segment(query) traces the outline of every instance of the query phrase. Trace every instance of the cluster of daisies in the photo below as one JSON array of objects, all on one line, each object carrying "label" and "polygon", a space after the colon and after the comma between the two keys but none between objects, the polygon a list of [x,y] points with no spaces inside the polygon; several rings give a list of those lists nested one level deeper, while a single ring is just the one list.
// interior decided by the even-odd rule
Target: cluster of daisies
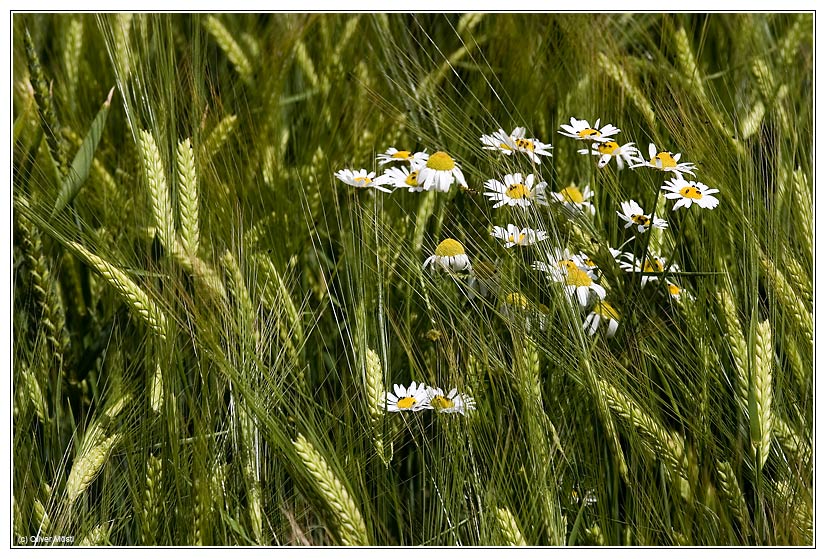
[{"label": "cluster of daisies", "polygon": [[439,413],[458,413],[464,415],[466,411],[475,409],[475,401],[472,397],[453,388],[446,394],[441,388],[436,388],[414,381],[407,387],[394,383],[393,392],[386,392],[386,411],[391,412],[414,412],[426,410],[434,410]]},{"label": "cluster of daisies", "polygon": [[[594,214],[593,192],[587,184],[581,189],[573,183],[557,192],[547,192],[549,185],[536,173],[544,158],[551,157],[552,145],[527,136],[525,127],[517,127],[509,134],[502,129],[480,138],[483,148],[510,157],[527,157],[534,173],[526,174],[515,172],[484,182],[484,196],[493,202],[493,208],[509,207],[526,209],[535,206],[559,205],[569,216],[590,216]],[[666,199],[675,201],[671,211],[696,205],[704,209],[714,209],[720,203],[714,195],[720,191],[700,182],[685,179],[684,174],[694,177],[696,164],[681,161],[681,154],[658,150],[653,143],[649,145],[649,159],[644,158],[632,142],[620,145],[615,138],[622,131],[611,124],[600,126],[599,118],[592,127],[589,122],[571,117],[569,124],[561,124],[559,134],[591,145],[577,153],[598,157],[597,166],[602,168],[614,160],[618,170],[648,168],[671,174],[661,187]],[[340,180],[357,188],[373,188],[386,192],[403,189],[415,192],[433,190],[446,193],[455,182],[467,190],[467,184],[458,163],[443,150],[434,153],[401,151],[391,147],[377,158],[381,166],[391,165],[379,177],[363,169],[357,172],[345,169],[335,173]],[[607,299],[607,290],[600,284],[601,272],[593,260],[583,253],[575,254],[564,248],[551,247],[545,249],[545,258],[534,262],[533,267],[561,286],[572,302],[585,312],[583,328],[593,336],[603,324],[608,336],[613,336],[619,326],[620,314]],[[448,238],[441,241],[422,266],[432,270],[469,275],[471,285],[477,283],[477,275],[464,247],[457,239]],[[646,256],[640,259],[632,253],[609,248],[615,262],[624,272],[640,274],[642,285],[665,278],[670,271],[680,271],[674,264],[646,249]],[[621,203],[617,215],[622,225],[634,235],[622,245],[651,230],[668,228],[668,221],[644,210],[637,201],[630,199]],[[501,242],[506,249],[529,246],[549,240],[547,231],[510,223],[506,225],[494,225],[490,234]],[[547,307],[532,304],[520,293],[511,293],[504,299],[504,313],[531,311],[539,315],[541,328],[547,315]],[[683,289],[666,279],[668,293],[677,300],[683,295]]]}]

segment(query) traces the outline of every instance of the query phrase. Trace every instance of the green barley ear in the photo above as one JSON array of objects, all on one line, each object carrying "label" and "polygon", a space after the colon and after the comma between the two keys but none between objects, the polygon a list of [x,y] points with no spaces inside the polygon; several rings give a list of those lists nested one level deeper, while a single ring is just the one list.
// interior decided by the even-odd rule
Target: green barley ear
[{"label": "green barley ear", "polygon": [[33,503],[33,519],[39,533],[44,535],[50,532],[51,523],[50,518],[43,504],[39,499],[35,499]]},{"label": "green barley ear", "polygon": [[381,430],[381,421],[384,416],[386,401],[384,387],[384,376],[380,359],[377,353],[369,348],[365,360],[364,377],[365,391],[368,411],[372,429],[374,447],[385,466],[389,465],[392,454],[392,447],[389,453],[386,449]]},{"label": "green barley ear", "polygon": [[718,486],[728,506],[729,511],[739,522],[742,529],[747,536],[749,528],[749,513],[743,493],[734,471],[730,463],[726,461],[717,462],[717,470]]},{"label": "green barley ear", "polygon": [[760,262],[761,272],[772,293],[782,307],[801,328],[803,336],[808,339],[813,339],[813,322],[812,313],[808,311],[801,299],[787,280],[784,273],[777,267],[773,261],[761,253]]},{"label": "green barley ear", "polygon": [[114,434],[92,447],[82,452],[73,464],[66,485],[67,504],[72,505],[84,492],[101,471],[112,450],[120,438],[120,434]]},{"label": "green barley ear", "polygon": [[762,468],[768,458],[772,435],[772,372],[774,357],[774,351],[771,327],[768,320],[757,324],[755,339],[754,365],[751,378],[752,382],[749,393],[749,408],[751,443],[756,452]]},{"label": "green barley ear", "polygon": [[177,150],[178,195],[180,207],[181,240],[184,248],[189,254],[197,254],[199,245],[199,207],[197,179],[194,154],[188,138],[179,143]]},{"label": "green barley ear", "polygon": [[78,541],[77,545],[81,547],[92,547],[97,546],[110,545],[109,536],[109,528],[104,524],[99,524],[93,528],[88,532]]},{"label": "green barley ear", "polygon": [[55,111],[49,84],[47,82],[29,31],[26,29],[23,37],[31,82],[42,128],[52,157],[58,168],[61,178],[68,172],[68,151],[66,143],[60,134],[61,127]]},{"label": "green barley ear", "polygon": [[162,486],[161,488],[163,470],[161,460],[154,455],[150,455],[147,461],[146,470],[146,488],[144,492],[144,500],[142,513],[140,518],[141,522],[141,541],[142,545],[155,545],[158,526],[158,522],[162,514]]},{"label": "green barley ear", "polygon": [[527,546],[527,543],[519,528],[515,518],[507,507],[497,507],[496,514],[497,525],[502,537],[504,543],[508,546]]},{"label": "green barley ear", "polygon": [[657,130],[657,120],[649,99],[644,95],[640,89],[633,85],[626,71],[618,64],[608,58],[603,52],[598,53],[598,63],[603,72],[613,79],[626,96],[635,104],[645,119],[647,124],[651,130]]},{"label": "green barley ear", "polygon": [[66,244],[74,253],[100,274],[107,283],[118,291],[135,313],[163,338],[165,338],[166,328],[166,316],[152,299],[122,271],[118,268],[89,251],[77,242],[70,241]]},{"label": "green barley ear", "polygon": [[163,406],[164,393],[163,390],[163,371],[160,362],[156,362],[155,366],[153,369],[150,385],[150,407],[155,414],[160,413]]},{"label": "green barley ear", "polygon": [[743,333],[732,293],[726,287],[716,293],[722,312],[726,344],[731,354],[737,378],[737,383],[736,387],[739,407],[744,414],[748,414],[748,404],[749,400],[748,391],[749,384],[748,363],[748,345]]},{"label": "green barley ear", "polygon": [[209,134],[204,141],[202,148],[204,156],[203,161],[210,162],[215,155],[234,132],[237,124],[237,115],[229,115],[220,121]]},{"label": "green barley ear", "polygon": [[293,446],[301,459],[309,476],[315,483],[316,488],[319,494],[323,498],[333,514],[339,538],[343,545],[352,546],[365,546],[370,545],[364,520],[355,503],[347,490],[329,466],[323,457],[303,435],[299,434],[293,442]]},{"label": "green barley ear", "polygon": [[252,84],[252,77],[253,71],[251,63],[239,45],[221,21],[215,15],[209,15],[204,20],[204,26],[211,35],[233,65],[235,69],[244,82],[248,84]]},{"label": "green barley ear", "polygon": [[295,60],[313,90],[319,88],[319,79],[312,60],[306,48],[306,46],[303,40],[297,40],[295,47]]},{"label": "green barley ear", "polygon": [[76,93],[79,80],[79,72],[83,43],[83,18],[75,17],[68,22],[68,27],[65,33],[62,51],[63,65],[66,76],[66,87],[70,97],[72,106],[76,106]]},{"label": "green barley ear", "polygon": [[45,424],[48,419],[48,406],[42,390],[38,381],[34,374],[25,367],[21,372],[24,386],[28,394],[30,400],[34,407],[35,412],[40,421]]},{"label": "green barley ear", "polygon": [[139,141],[144,173],[147,185],[149,189],[153,213],[160,240],[165,248],[169,250],[175,242],[173,213],[167,181],[161,154],[151,133],[142,129],[139,133]]}]

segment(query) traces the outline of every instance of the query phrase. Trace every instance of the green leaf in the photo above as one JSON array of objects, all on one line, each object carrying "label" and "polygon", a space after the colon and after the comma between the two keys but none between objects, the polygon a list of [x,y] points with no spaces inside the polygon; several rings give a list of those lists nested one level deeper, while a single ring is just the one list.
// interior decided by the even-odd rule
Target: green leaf
[{"label": "green leaf", "polygon": [[96,116],[73,161],[70,169],[63,181],[52,213],[52,217],[58,213],[67,205],[72,202],[88,177],[96,149],[103,131],[114,91],[114,86],[110,91],[106,100]]}]

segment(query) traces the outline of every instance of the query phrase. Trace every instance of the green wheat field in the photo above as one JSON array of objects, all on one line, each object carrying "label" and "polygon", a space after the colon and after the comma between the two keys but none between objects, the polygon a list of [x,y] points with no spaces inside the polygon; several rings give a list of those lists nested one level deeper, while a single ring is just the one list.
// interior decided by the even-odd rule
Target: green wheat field
[{"label": "green wheat field", "polygon": [[13,18],[13,198],[12,545],[339,546],[808,546],[813,544],[813,14],[251,14],[15,14]]}]

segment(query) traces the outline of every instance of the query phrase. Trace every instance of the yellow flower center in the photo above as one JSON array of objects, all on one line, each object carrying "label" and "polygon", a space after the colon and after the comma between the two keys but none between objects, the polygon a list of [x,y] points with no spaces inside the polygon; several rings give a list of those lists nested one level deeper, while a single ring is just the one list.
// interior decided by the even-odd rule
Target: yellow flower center
[{"label": "yellow flower center", "polygon": [[659,160],[661,168],[668,169],[676,167],[677,163],[673,157],[670,152],[659,152],[650,162],[651,164],[657,166],[657,160]]},{"label": "yellow flower center", "polygon": [[503,143],[500,143],[500,148],[501,148],[505,150],[510,151],[512,150],[511,146],[508,145]]},{"label": "yellow flower center", "polygon": [[580,287],[584,287],[591,286],[593,282],[586,272],[574,266],[575,267],[568,267],[566,282],[569,285]]},{"label": "yellow flower center", "polygon": [[411,157],[411,152],[409,151],[396,151],[392,156],[393,158],[398,159],[409,160]]},{"label": "yellow flower center", "polygon": [[442,241],[436,248],[435,255],[441,257],[453,257],[462,254],[464,254],[465,250],[461,243],[453,239],[448,238]]},{"label": "yellow flower center", "polygon": [[400,409],[409,409],[413,407],[416,403],[416,399],[412,397],[402,397],[397,402],[397,407]]},{"label": "yellow flower center", "polygon": [[601,133],[599,131],[592,128],[587,128],[578,132],[579,138],[588,138],[601,136]]},{"label": "yellow flower center", "polygon": [[566,260],[562,260],[558,262],[559,266],[564,268],[569,272],[574,269],[578,269],[576,263],[569,259]]},{"label": "yellow flower center", "polygon": [[455,406],[454,405],[453,401],[443,396],[437,395],[430,399],[431,405],[436,409],[449,409]]},{"label": "yellow flower center", "polygon": [[598,150],[600,154],[607,155],[613,155],[615,150],[619,149],[618,143],[614,141],[608,141],[598,144]]},{"label": "yellow flower center", "polygon": [[514,199],[531,198],[531,192],[526,188],[524,184],[519,183],[515,183],[508,186],[506,191],[506,195],[511,198]]},{"label": "yellow flower center", "polygon": [[701,199],[703,196],[701,192],[698,188],[690,186],[686,186],[679,191],[680,195],[686,198],[697,199]]},{"label": "yellow flower center", "polygon": [[572,203],[580,204],[584,202],[584,196],[578,188],[574,186],[568,186],[559,193],[562,195],[564,201]]},{"label": "yellow flower center", "polygon": [[594,308],[594,312],[605,318],[617,320],[618,321],[620,317],[618,311],[612,306],[608,303],[604,301],[601,301],[596,304]]},{"label": "yellow flower center", "polygon": [[641,214],[633,214],[630,216],[632,221],[638,225],[649,226],[651,220],[648,216]]},{"label": "yellow flower center", "polygon": [[449,171],[455,168],[455,161],[446,153],[441,151],[437,151],[428,158],[427,167],[439,171]]},{"label": "yellow flower center", "polygon": [[508,294],[505,298],[505,302],[510,305],[517,306],[524,308],[529,308],[529,302],[525,296],[518,292]]},{"label": "yellow flower center", "polygon": [[372,182],[371,178],[364,176],[366,177],[356,177],[353,179],[355,183],[361,183],[368,184]]},{"label": "yellow flower center", "polygon": [[510,242],[519,244],[525,239],[526,235],[525,233],[521,233],[517,236],[513,234],[509,235],[509,240]]},{"label": "yellow flower center", "polygon": [[673,296],[677,296],[681,293],[681,288],[674,284],[669,284],[668,287],[669,293]]},{"label": "yellow flower center", "polygon": [[413,172],[409,174],[405,180],[405,184],[410,185],[408,186],[414,187],[418,186],[418,171],[413,171]]},{"label": "yellow flower center", "polygon": [[514,140],[517,146],[522,149],[529,151],[534,151],[534,143],[530,140],[522,138],[518,138]]},{"label": "yellow flower center", "polygon": [[584,261],[585,264],[589,267],[596,267],[596,266],[595,262],[591,259],[590,258],[586,258]]},{"label": "yellow flower center", "polygon": [[662,263],[658,260],[652,260],[646,259],[643,268],[645,272],[663,272],[664,269]]}]

